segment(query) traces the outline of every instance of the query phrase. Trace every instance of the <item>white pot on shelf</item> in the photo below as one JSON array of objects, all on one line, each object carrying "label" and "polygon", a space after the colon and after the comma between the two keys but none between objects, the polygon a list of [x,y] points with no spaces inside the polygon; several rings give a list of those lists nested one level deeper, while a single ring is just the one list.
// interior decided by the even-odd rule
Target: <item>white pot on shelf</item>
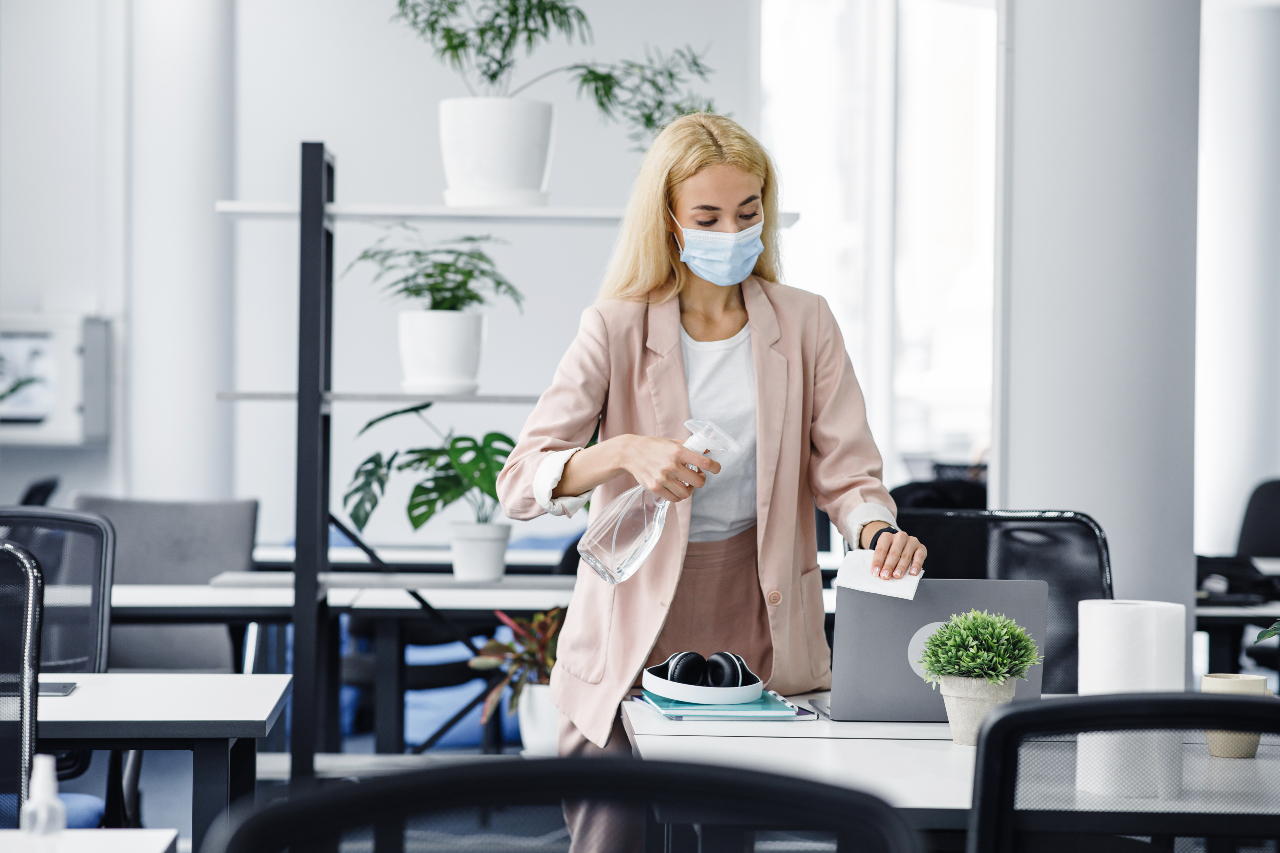
[{"label": "white pot on shelf", "polygon": [[457,207],[512,207],[545,206],[549,198],[547,190],[553,135],[553,109],[550,103],[513,98],[480,97],[443,99],[439,108],[441,146],[447,187],[443,194],[446,205]]},{"label": "white pot on shelf", "polygon": [[991,710],[1012,700],[1016,689],[1015,679],[1009,677],[1001,684],[995,684],[983,678],[969,678],[953,676],[942,676],[940,680],[940,690],[943,696],[951,731],[953,742],[960,745],[975,746],[983,719]]},{"label": "white pot on shelf", "polygon": [[522,689],[517,708],[517,713],[524,755],[538,757],[556,757],[558,753],[557,737],[558,727],[558,710],[551,701],[549,684],[526,684]]},{"label": "white pot on shelf", "polygon": [[402,388],[406,393],[429,394],[472,394],[478,388],[477,377],[485,332],[484,314],[463,311],[411,309],[400,311],[398,317],[399,346],[403,376]]},{"label": "white pot on shelf", "polygon": [[453,572],[455,579],[471,582],[490,582],[500,580],[505,573],[505,556],[512,525],[504,524],[456,521],[451,523],[451,541]]}]

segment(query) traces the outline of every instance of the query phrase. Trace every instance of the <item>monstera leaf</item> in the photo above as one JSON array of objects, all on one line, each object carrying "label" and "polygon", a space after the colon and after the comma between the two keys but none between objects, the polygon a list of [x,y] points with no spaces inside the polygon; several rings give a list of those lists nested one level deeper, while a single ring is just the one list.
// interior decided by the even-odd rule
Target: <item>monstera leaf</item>
[{"label": "monstera leaf", "polygon": [[455,501],[463,497],[472,488],[455,472],[438,472],[417,484],[412,491],[407,508],[409,520],[415,529],[422,527],[436,513]]},{"label": "monstera leaf", "polygon": [[355,473],[351,486],[344,496],[344,504],[352,521],[358,530],[362,531],[384,492],[398,453],[393,453],[385,461],[380,451],[362,462]]},{"label": "monstera leaf", "polygon": [[456,437],[450,443],[448,454],[454,469],[471,487],[476,488],[493,499],[497,500],[496,479],[514,446],[512,439],[502,433],[490,432],[479,442],[470,437]]}]

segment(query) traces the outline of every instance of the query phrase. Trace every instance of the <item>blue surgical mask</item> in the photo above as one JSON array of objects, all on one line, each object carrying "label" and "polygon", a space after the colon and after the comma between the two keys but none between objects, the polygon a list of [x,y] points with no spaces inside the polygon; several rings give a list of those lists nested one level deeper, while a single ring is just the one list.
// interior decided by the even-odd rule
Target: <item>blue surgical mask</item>
[{"label": "blue surgical mask", "polygon": [[763,219],[754,225],[740,232],[732,233],[681,228],[683,236],[680,259],[699,277],[720,286],[731,286],[741,283],[750,275],[764,249],[761,237],[763,225]]}]

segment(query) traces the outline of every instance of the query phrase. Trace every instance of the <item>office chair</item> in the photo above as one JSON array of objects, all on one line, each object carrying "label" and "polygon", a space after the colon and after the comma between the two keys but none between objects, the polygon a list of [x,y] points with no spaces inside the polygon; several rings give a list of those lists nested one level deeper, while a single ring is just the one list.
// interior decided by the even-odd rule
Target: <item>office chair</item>
[{"label": "office chair", "polygon": [[[978,740],[967,853],[1008,853],[1029,849],[1040,853],[1174,850],[1175,839],[1206,839],[1208,851],[1231,849],[1248,839],[1280,839],[1280,705],[1273,698],[1200,694],[1121,694],[1053,699],[1000,707],[987,716]],[[1256,759],[1212,757],[1209,753],[1205,732],[1262,732]],[[1137,842],[1133,837],[1150,838],[1150,843]],[[1177,849],[1195,849],[1184,841]]]},{"label": "office chair", "polygon": [[898,508],[957,509],[985,510],[987,505],[987,490],[983,483],[960,479],[939,479],[932,481],[914,482],[901,485],[891,490],[890,494]]},{"label": "office chair", "polygon": [[619,810],[618,835],[598,839],[591,847],[599,850],[661,849],[744,850],[750,840],[765,841],[800,845],[794,849],[833,849],[871,853],[907,853],[921,850],[919,838],[897,811],[875,796],[819,783],[745,770],[669,762],[579,758],[465,763],[332,787],[279,803],[247,817],[228,833],[210,837],[206,853],[277,853],[282,850],[337,849],[340,840],[369,845],[381,853],[390,849],[499,850],[564,849],[569,839],[561,801],[586,802]]},{"label": "office chair", "polygon": [[19,502],[22,506],[45,506],[52,494],[58,487],[60,480],[56,477],[51,477],[30,483]]},{"label": "office chair", "polygon": [[[25,506],[0,509],[0,537],[27,548],[40,564],[44,580],[44,615],[41,636],[40,671],[48,673],[91,673],[106,672],[110,623],[110,595],[115,547],[114,531],[105,518],[89,513]],[[94,797],[92,825],[102,824],[109,827],[141,827],[138,786],[141,752],[113,750],[110,757],[105,801]],[[93,755],[92,750],[75,750],[56,754],[58,781],[72,780],[88,771]],[[87,822],[91,807],[87,795],[77,802],[77,810]]]},{"label": "office chair", "polygon": [[43,586],[39,565],[30,552],[15,543],[0,541],[0,828],[8,829],[17,828],[21,807],[28,794],[28,776],[35,748],[37,731],[37,702],[41,621],[43,609]]},{"label": "office chair", "polygon": [[1237,556],[1246,558],[1257,557],[1280,557],[1280,479],[1261,483],[1253,492],[1247,506],[1238,541]]},{"label": "office chair", "polygon": [[[215,575],[228,571],[247,571],[253,568],[252,554],[256,533],[257,501],[203,502],[171,502],[131,500],[81,495],[74,500],[77,509],[97,513],[110,521],[116,533],[115,584],[207,584]],[[230,631],[226,625],[117,625],[111,627],[108,667],[114,671],[178,671],[235,672],[235,653]]]},{"label": "office chair", "polygon": [[927,548],[926,577],[1047,581],[1049,586],[1049,608],[1044,650],[1045,659],[1042,689],[1045,693],[1076,693],[1077,684],[1078,601],[1088,599],[1113,598],[1108,549],[1105,534],[1093,519],[1083,513],[1052,511],[984,511],[899,508],[897,525],[918,538]]}]

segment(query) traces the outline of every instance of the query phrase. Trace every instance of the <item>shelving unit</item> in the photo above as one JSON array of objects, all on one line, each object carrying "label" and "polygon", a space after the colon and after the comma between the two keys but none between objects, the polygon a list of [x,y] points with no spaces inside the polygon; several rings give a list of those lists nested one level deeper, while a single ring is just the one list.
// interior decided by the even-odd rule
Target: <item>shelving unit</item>
[{"label": "shelving unit", "polygon": [[[330,465],[330,412],[333,403],[445,403],[533,405],[538,395],[429,395],[332,391],[333,225],[338,222],[426,221],[464,223],[506,223],[617,226],[624,212],[614,208],[461,208],[425,205],[338,204],[334,199],[335,160],[322,143],[301,143],[301,187],[299,204],[229,200],[215,202],[215,211],[230,217],[251,220],[298,220],[300,257],[298,382],[296,391],[228,391],[217,394],[219,400],[297,403],[295,565],[293,694],[290,744],[292,780],[304,787],[316,778],[315,757],[320,740],[334,741],[338,721],[324,717],[325,694],[335,686],[324,684],[325,663],[336,664],[336,650],[325,638],[328,620],[326,599],[318,595],[318,576],[329,571]],[[797,213],[781,213],[781,227],[791,227],[800,217]]]}]

